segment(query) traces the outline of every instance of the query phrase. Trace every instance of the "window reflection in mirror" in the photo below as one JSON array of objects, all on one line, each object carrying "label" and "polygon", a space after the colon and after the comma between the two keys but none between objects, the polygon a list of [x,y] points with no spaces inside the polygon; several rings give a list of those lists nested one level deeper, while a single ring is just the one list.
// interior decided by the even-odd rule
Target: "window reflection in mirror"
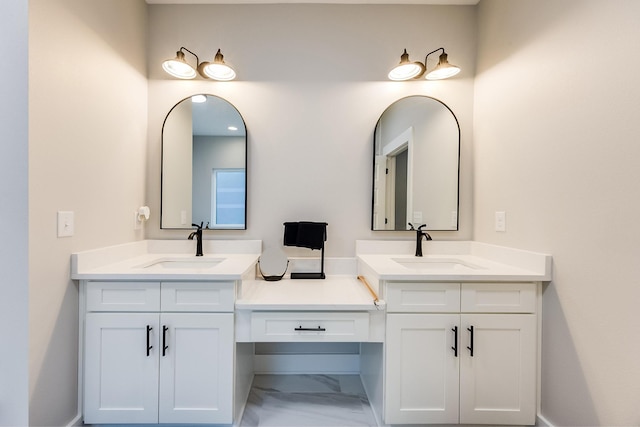
[{"label": "window reflection in mirror", "polygon": [[433,98],[424,96],[409,96],[395,102],[384,111],[376,125],[374,136],[372,230],[409,230],[408,223],[427,224],[427,230],[458,230],[458,195],[460,132],[458,122],[452,111],[443,103]]},{"label": "window reflection in mirror", "polygon": [[207,225],[211,229],[246,229],[246,174],[247,144],[245,123],[236,108],[224,99],[211,95],[195,95],[181,101],[170,110],[163,125],[162,138],[161,228],[189,229],[193,223]]}]

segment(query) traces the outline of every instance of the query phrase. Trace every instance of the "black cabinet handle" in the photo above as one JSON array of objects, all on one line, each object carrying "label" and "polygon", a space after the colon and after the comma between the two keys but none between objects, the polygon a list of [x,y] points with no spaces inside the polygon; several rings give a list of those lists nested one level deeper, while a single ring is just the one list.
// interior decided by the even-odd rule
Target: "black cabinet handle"
[{"label": "black cabinet handle", "polygon": [[467,348],[470,352],[470,356],[473,357],[474,347],[474,327],[472,326],[466,329],[470,332],[470,346],[467,347]]},{"label": "black cabinet handle", "polygon": [[451,329],[454,333],[454,345],[455,346],[451,347],[454,352],[454,356],[457,357],[458,357],[458,328],[457,326],[453,326],[455,327]]},{"label": "black cabinet handle", "polygon": [[154,346],[150,345],[150,334],[153,329],[150,325],[147,325],[146,328],[146,354],[148,358],[150,355],[150,351],[153,347]]},{"label": "black cabinet handle", "polygon": [[304,328],[301,326],[298,327],[293,329],[296,331],[318,331],[323,332],[321,331],[326,331],[326,328],[322,328],[319,326],[316,328]]},{"label": "black cabinet handle", "polygon": [[162,356],[164,357],[166,354],[166,350],[168,349],[168,345],[166,343],[166,334],[169,328],[165,325],[163,325],[163,333],[162,337],[163,345]]}]

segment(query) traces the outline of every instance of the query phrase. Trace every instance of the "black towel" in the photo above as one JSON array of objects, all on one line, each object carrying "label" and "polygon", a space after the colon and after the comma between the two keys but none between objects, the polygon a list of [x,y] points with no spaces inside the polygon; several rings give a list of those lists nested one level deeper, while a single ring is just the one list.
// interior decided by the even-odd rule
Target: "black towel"
[{"label": "black towel", "polygon": [[326,241],[326,229],[327,223],[311,222],[299,222],[298,229],[297,246],[313,249],[322,249],[325,241]]},{"label": "black towel", "polygon": [[285,228],[284,235],[284,245],[289,246],[295,246],[313,249],[322,249],[326,240],[326,228],[328,224],[323,222],[314,222],[302,221],[300,222],[288,222],[284,223]]},{"label": "black towel", "polygon": [[285,246],[297,246],[298,226],[298,222],[284,222],[284,240],[283,242]]}]

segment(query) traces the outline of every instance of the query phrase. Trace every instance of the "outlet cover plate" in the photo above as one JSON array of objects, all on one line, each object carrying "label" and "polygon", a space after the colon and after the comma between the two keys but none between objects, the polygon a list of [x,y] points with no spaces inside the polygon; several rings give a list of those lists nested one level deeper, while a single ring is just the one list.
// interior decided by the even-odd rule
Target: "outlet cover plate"
[{"label": "outlet cover plate", "polygon": [[496,211],[495,214],[495,231],[498,232],[505,232],[506,230],[506,215],[505,211]]}]

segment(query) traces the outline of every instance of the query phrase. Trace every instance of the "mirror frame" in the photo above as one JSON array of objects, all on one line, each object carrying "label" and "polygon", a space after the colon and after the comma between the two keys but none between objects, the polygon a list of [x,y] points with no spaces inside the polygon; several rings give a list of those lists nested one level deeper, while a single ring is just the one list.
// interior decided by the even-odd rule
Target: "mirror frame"
[{"label": "mirror frame", "polygon": [[376,157],[376,138],[380,122],[385,113],[394,105],[403,100],[410,98],[427,98],[437,102],[446,108],[451,114],[455,122],[457,130],[457,148],[458,152],[456,177],[457,181],[456,190],[457,191],[456,198],[456,224],[455,228],[446,229],[430,228],[427,223],[426,230],[431,231],[459,231],[460,221],[460,175],[461,153],[461,136],[460,125],[457,117],[451,108],[446,104],[440,100],[431,96],[418,94],[416,95],[410,95],[397,99],[386,107],[380,116],[374,128],[373,138],[371,188],[371,231],[388,232],[396,232],[409,231],[409,229],[375,229],[375,220],[374,216],[375,202],[375,187],[376,167],[375,163]]},{"label": "mirror frame", "polygon": [[[182,103],[192,98],[193,96],[202,95],[209,97],[214,97],[225,102],[235,110],[240,118],[244,127],[244,144],[245,148],[244,159],[245,178],[244,199],[244,227],[203,228],[203,230],[211,231],[216,230],[224,231],[229,230],[247,230],[248,204],[248,132],[245,119],[235,105],[230,102],[226,99],[220,96],[207,93],[195,93],[180,100],[170,108],[163,121],[161,135],[161,153],[160,158],[161,162],[160,185],[160,229],[171,230],[193,230],[191,223],[184,227],[171,227],[163,226],[163,206],[164,184],[164,161],[165,149],[164,145],[165,133],[165,126],[168,118],[175,108]],[[192,224],[194,222],[192,217]]]}]

